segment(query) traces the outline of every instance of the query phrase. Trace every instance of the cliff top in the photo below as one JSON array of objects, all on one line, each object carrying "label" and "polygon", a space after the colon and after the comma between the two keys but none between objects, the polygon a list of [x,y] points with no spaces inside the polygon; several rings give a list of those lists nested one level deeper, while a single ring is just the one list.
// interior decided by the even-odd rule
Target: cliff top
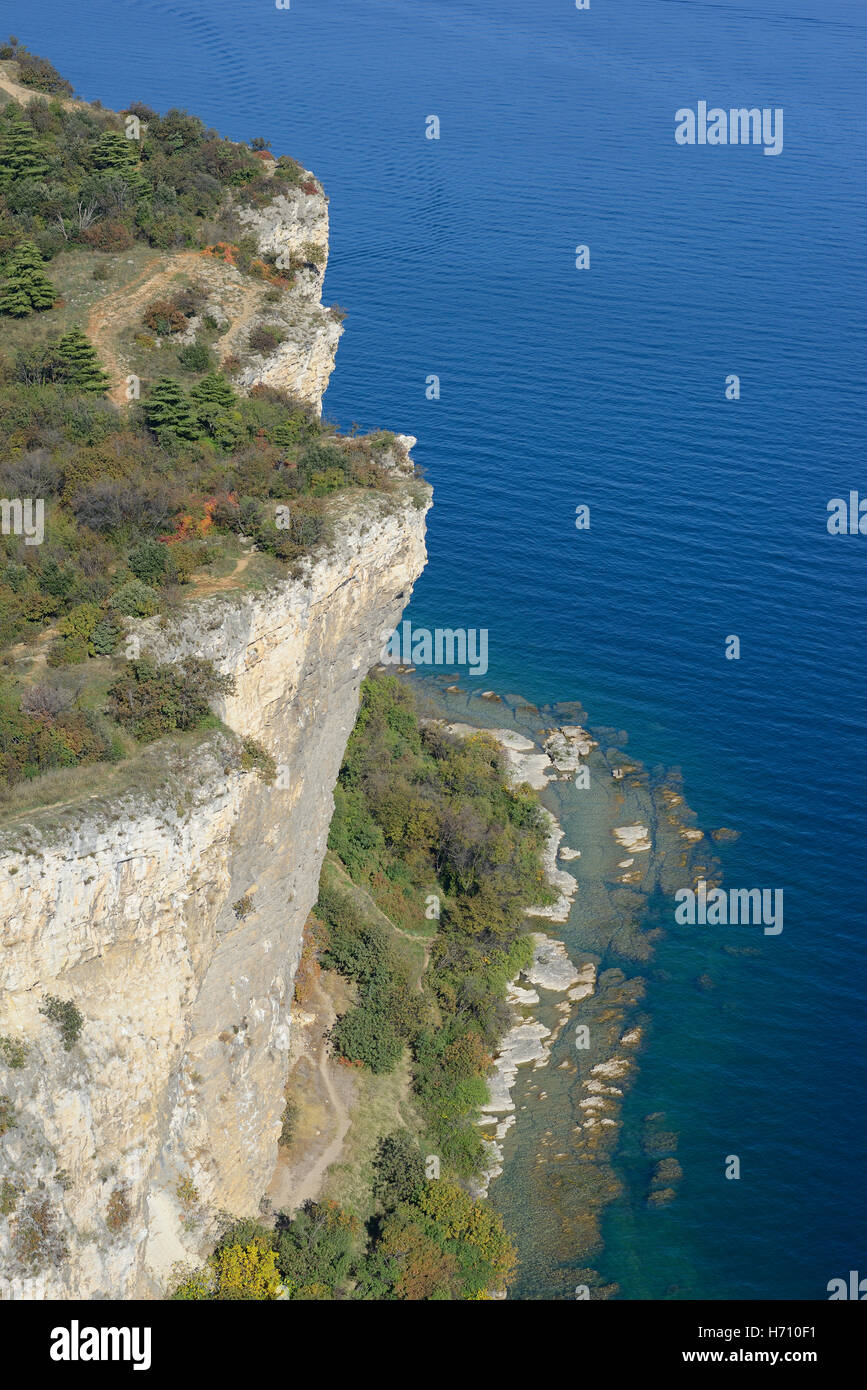
[{"label": "cliff top", "polygon": [[[146,704],[170,677],[136,666],[135,620],[172,615],[186,603],[258,590],[295,573],[333,542],[335,519],[359,511],[364,495],[405,494],[410,465],[404,448],[388,433],[342,436],[320,414],[342,327],[343,311],[320,303],[328,252],[328,201],[314,175],[288,156],[268,157],[267,141],[231,142],[184,110],[159,113],[137,101],[120,112],[79,101],[51,64],[10,39],[0,55],[0,170],[0,317],[4,328],[0,375],[0,800],[9,807],[21,782],[131,755],[153,727],[125,721],[118,682],[133,682]],[[180,676],[176,699],[188,703]]]}]

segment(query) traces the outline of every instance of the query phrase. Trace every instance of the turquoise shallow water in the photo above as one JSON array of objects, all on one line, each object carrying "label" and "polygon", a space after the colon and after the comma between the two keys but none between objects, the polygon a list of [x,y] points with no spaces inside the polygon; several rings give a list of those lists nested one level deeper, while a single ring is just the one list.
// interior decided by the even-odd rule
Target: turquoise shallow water
[{"label": "turquoise shallow water", "polygon": [[[82,93],[116,107],[136,98],[161,108],[182,104],[238,139],[262,134],[315,169],[331,196],[332,250],[325,295],[350,309],[325,410],[346,425],[391,426],[419,435],[418,457],[436,487],[428,566],[409,613],[418,626],[488,628],[491,666],[481,683],[538,701],[581,699],[593,722],[629,730],[629,748],[649,767],[679,765],[701,825],[736,825],[742,838],[721,851],[727,884],[784,888],[786,928],[754,957],[726,956],[722,936],[669,933],[658,949],[645,1006],[654,1021],[625,1110],[624,1197],[607,1211],[603,1271],[627,1297],[824,1297],[827,1281],[867,1261],[863,921],[865,537],[829,537],[825,503],[864,482],[865,12],[858,0],[622,1],[580,13],[563,1],[294,0],[289,12],[261,3],[63,5],[6,0],[5,26],[59,65]],[[775,159],[753,149],[678,149],[673,138],[675,109],[701,101],[785,108],[785,151]],[[677,1132],[684,1180],[671,1207],[648,1211],[638,1139],[643,1115],[662,1109]],[[721,1181],[721,1157],[740,1154],[742,1180]],[[726,373],[741,375],[742,400],[723,400]],[[741,661],[723,660],[724,637],[740,635]],[[574,270],[576,244],[591,245],[591,270]],[[575,531],[575,506],[591,506],[590,532]],[[429,113],[442,121],[440,142],[423,138]],[[426,400],[425,379],[440,375],[441,399]],[[695,989],[702,969],[714,976],[713,992]]]}]

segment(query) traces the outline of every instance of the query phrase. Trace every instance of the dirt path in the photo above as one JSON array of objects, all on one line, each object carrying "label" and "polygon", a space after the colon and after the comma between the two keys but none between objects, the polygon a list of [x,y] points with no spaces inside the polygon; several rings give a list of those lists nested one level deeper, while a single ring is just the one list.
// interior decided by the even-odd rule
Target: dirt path
[{"label": "dirt path", "polygon": [[407,931],[399,926],[381,910],[367,890],[353,881],[340,859],[330,851],[327,855],[328,862],[341,877],[346,888],[354,898],[365,914],[371,917],[383,926],[417,945],[422,944],[424,951],[424,961],[422,973],[428,968],[431,947],[435,933],[428,938]]},{"label": "dirt path", "polygon": [[216,593],[230,590],[236,587],[239,577],[246,569],[256,551],[252,550],[239,557],[232,572],[228,575],[218,578],[203,576],[199,579],[193,578],[185,594],[195,599],[200,599]]},{"label": "dirt path", "polygon": [[351,1108],[357,1091],[351,1069],[338,1067],[329,1050],[327,1034],[336,1016],[335,1001],[318,980],[304,1012],[293,1025],[297,1040],[294,1044],[295,1062],[290,1072],[289,1089],[300,1106],[296,1138],[288,1149],[280,1148],[277,1164],[267,1194],[275,1211],[295,1211],[307,1201],[318,1198],[330,1166],[340,1159],[351,1122]]},{"label": "dirt path", "polygon": [[26,104],[35,99],[46,99],[53,102],[58,101],[61,106],[69,110],[82,109],[87,103],[71,98],[62,98],[44,93],[14,81],[4,69],[0,68],[0,88],[20,103]]},{"label": "dirt path", "polygon": [[221,357],[221,362],[231,355],[236,355],[248,345],[243,340],[252,320],[260,312],[263,284],[259,280],[245,286],[240,311],[233,318],[229,326],[216,342],[215,346]]},{"label": "dirt path", "polygon": [[119,289],[109,293],[97,300],[90,309],[85,331],[96,348],[102,362],[114,382],[108,396],[118,407],[127,404],[125,377],[127,372],[113,340],[113,333],[117,328],[133,321],[136,310],[143,309],[179,274],[201,266],[200,252],[184,252],[182,253],[157,253],[139,274]]},{"label": "dirt path", "polygon": [[291,1193],[291,1203],[296,1210],[308,1200],[315,1199],[319,1194],[329,1169],[341,1156],[344,1142],[351,1123],[350,1113],[339,1097],[329,1074],[330,1060],[324,1048],[320,1054],[318,1071],[331,1108],[331,1117],[335,1126],[334,1136],[323,1152],[317,1157],[305,1176],[300,1182],[294,1184]]}]

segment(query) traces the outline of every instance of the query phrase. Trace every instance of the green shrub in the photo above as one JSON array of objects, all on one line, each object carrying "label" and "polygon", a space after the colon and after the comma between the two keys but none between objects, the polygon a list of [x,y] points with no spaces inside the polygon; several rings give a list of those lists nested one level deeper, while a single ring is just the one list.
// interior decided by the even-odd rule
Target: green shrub
[{"label": "green shrub", "polygon": [[0,1215],[7,1216],[14,1212],[18,1203],[19,1191],[15,1184],[9,1179],[4,1177],[0,1185]]},{"label": "green shrub", "polygon": [[233,679],[219,674],[210,661],[190,657],[175,665],[160,665],[147,658],[127,662],[124,672],[108,690],[108,709],[118,722],[131,730],[140,741],[149,742],[168,733],[195,729],[212,716],[209,702],[216,694],[230,694],[234,688]]},{"label": "green shrub", "polygon": [[167,547],[154,540],[146,539],[139,543],[129,554],[127,558],[128,567],[139,581],[153,590],[165,583],[172,577],[173,567]]},{"label": "green shrub", "polygon": [[348,1060],[361,1062],[376,1074],[391,1072],[402,1056],[404,1045],[388,1015],[362,1003],[349,1011],[336,1021],[331,1031],[331,1038],[337,1052]]},{"label": "green shrub", "polygon": [[278,1269],[293,1298],[330,1298],[346,1288],[352,1270],[355,1247],[361,1232],[358,1219],[329,1200],[317,1203],[310,1202],[290,1220],[284,1217],[279,1218],[276,1240]]},{"label": "green shrub", "polygon": [[11,1069],[20,1069],[25,1066],[28,1053],[28,1048],[23,1042],[8,1035],[0,1035],[0,1059]]},{"label": "green shrub", "polygon": [[119,615],[135,617],[148,617],[158,612],[160,608],[160,599],[156,592],[138,579],[132,579],[119,587],[111,596],[111,606]]},{"label": "green shrub", "polygon": [[79,641],[87,647],[91,641],[93,633],[101,617],[101,612],[97,604],[85,603],[72,608],[58,623],[58,631],[64,637]]},{"label": "green shrub", "polygon": [[273,785],[277,775],[277,765],[271,754],[259,743],[251,737],[247,736],[242,739],[242,747],[240,762],[243,772],[255,770],[262,781],[269,785]]},{"label": "green shrub", "polygon": [[412,1200],[425,1180],[425,1171],[423,1158],[415,1141],[406,1130],[399,1130],[381,1138],[378,1143],[373,1162],[374,1178],[373,1190],[376,1197],[386,1209]]},{"label": "green shrub", "polygon": [[64,1000],[54,995],[47,995],[39,1011],[58,1028],[64,1049],[69,1052],[80,1037],[85,1019],[72,1000]]},{"label": "green shrub", "polygon": [[206,344],[193,343],[182,348],[178,352],[178,363],[186,370],[193,372],[207,372],[212,370],[215,364],[214,356]]}]

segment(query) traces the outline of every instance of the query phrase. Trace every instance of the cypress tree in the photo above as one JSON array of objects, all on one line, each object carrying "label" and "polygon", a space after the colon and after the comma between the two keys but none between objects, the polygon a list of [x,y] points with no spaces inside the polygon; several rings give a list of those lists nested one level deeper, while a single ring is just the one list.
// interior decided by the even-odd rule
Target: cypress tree
[{"label": "cypress tree", "polygon": [[52,307],[57,297],[54,288],[44,272],[42,258],[36,246],[31,242],[23,242],[13,250],[7,262],[5,283],[0,291],[0,313],[22,318],[34,311],[42,311]]},{"label": "cypress tree", "polygon": [[57,374],[62,382],[88,394],[103,394],[109,383],[109,378],[101,366],[95,349],[81,329],[75,328],[60,338],[56,348]]}]

